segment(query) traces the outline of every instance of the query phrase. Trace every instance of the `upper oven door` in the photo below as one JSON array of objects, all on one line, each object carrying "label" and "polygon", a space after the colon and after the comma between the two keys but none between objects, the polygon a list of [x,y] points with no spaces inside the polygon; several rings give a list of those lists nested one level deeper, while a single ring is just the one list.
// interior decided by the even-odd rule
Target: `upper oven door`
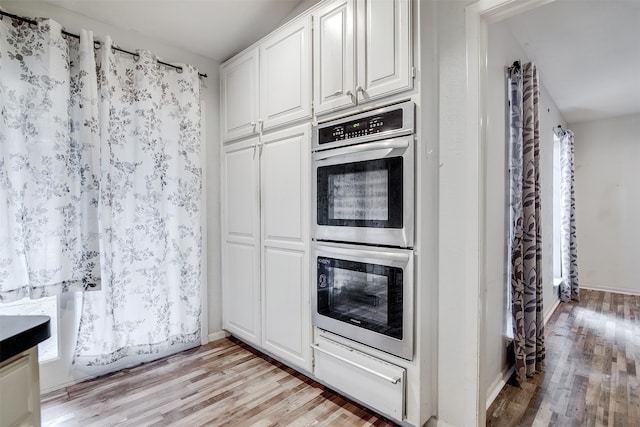
[{"label": "upper oven door", "polygon": [[313,237],[317,240],[323,240],[402,247],[409,248],[413,247],[414,221],[414,150],[413,135],[398,138],[350,146],[337,149],[317,152],[313,154],[313,210],[314,214]]}]

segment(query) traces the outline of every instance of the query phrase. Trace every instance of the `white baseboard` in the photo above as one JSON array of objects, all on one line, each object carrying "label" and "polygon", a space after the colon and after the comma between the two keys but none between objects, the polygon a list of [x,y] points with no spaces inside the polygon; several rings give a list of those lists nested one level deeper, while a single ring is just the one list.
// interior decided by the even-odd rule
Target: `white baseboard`
[{"label": "white baseboard", "polygon": [[208,342],[210,342],[225,338],[230,336],[230,334],[225,331],[222,331],[224,330],[212,333],[211,332],[208,336]]},{"label": "white baseboard", "polygon": [[507,383],[509,379],[515,371],[515,366],[507,366],[501,373],[494,381],[492,385],[488,389],[486,405],[486,410],[488,410],[491,405],[502,389]]},{"label": "white baseboard", "polygon": [[46,394],[65,389],[76,384],[98,377],[98,375],[83,375],[68,381],[51,386],[41,389],[41,396]]},{"label": "white baseboard", "polygon": [[544,318],[544,324],[546,325],[549,320],[559,305],[561,301],[560,301],[559,297],[557,297],[552,307],[545,313]]},{"label": "white baseboard", "polygon": [[629,295],[640,296],[640,289],[636,289],[620,288],[603,285],[593,284],[584,284],[580,283],[580,289],[600,291],[615,293]]},{"label": "white baseboard", "polygon": [[454,427],[454,426],[442,420],[440,420],[435,417],[431,417],[425,424],[425,427]]}]

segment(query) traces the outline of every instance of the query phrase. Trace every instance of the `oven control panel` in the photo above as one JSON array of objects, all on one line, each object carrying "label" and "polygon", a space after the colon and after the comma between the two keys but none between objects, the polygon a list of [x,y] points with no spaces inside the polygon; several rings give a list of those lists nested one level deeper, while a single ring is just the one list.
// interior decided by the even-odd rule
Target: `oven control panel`
[{"label": "oven control panel", "polygon": [[314,144],[319,148],[329,144],[335,145],[341,141],[349,140],[350,143],[355,143],[360,141],[350,141],[356,139],[368,140],[396,136],[402,134],[408,134],[413,132],[413,102],[405,102],[400,104],[393,105],[320,125],[317,128]]}]

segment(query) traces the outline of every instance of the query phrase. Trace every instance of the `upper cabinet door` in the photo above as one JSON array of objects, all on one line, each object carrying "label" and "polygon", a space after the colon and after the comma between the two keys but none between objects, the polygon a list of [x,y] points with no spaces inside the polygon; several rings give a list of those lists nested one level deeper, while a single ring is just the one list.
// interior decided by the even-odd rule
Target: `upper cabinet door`
[{"label": "upper cabinet door", "polygon": [[227,62],[221,68],[221,124],[223,141],[240,138],[256,133],[258,121],[258,49],[253,49]]},{"label": "upper cabinet door", "polygon": [[358,85],[356,89],[358,102],[363,102],[412,88],[413,82],[412,72],[410,0],[358,0],[357,6],[358,26],[357,42],[358,46]]},{"label": "upper cabinet door", "polygon": [[260,44],[260,119],[262,123],[262,129],[267,130],[279,125],[297,120],[311,117],[311,54],[312,50],[311,33],[311,16],[302,18],[287,25],[270,36]]},{"label": "upper cabinet door", "polygon": [[332,2],[313,13],[314,27],[314,102],[316,114],[355,105],[355,94],[353,93],[355,76],[354,33],[354,0],[341,0]]}]

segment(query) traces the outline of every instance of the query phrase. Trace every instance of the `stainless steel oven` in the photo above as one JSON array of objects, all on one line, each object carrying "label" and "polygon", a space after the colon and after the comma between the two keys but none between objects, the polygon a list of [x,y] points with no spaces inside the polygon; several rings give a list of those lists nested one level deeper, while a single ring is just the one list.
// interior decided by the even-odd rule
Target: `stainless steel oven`
[{"label": "stainless steel oven", "polygon": [[314,215],[313,234],[314,239],[331,241],[402,247],[406,248],[413,247],[414,219],[414,103],[405,102],[319,125],[314,129],[313,178],[313,211]]},{"label": "stainless steel oven", "polygon": [[413,251],[404,249],[371,247],[363,246],[315,242],[313,249],[313,260],[312,319],[315,326],[372,347],[406,359],[411,360],[413,355]]}]

